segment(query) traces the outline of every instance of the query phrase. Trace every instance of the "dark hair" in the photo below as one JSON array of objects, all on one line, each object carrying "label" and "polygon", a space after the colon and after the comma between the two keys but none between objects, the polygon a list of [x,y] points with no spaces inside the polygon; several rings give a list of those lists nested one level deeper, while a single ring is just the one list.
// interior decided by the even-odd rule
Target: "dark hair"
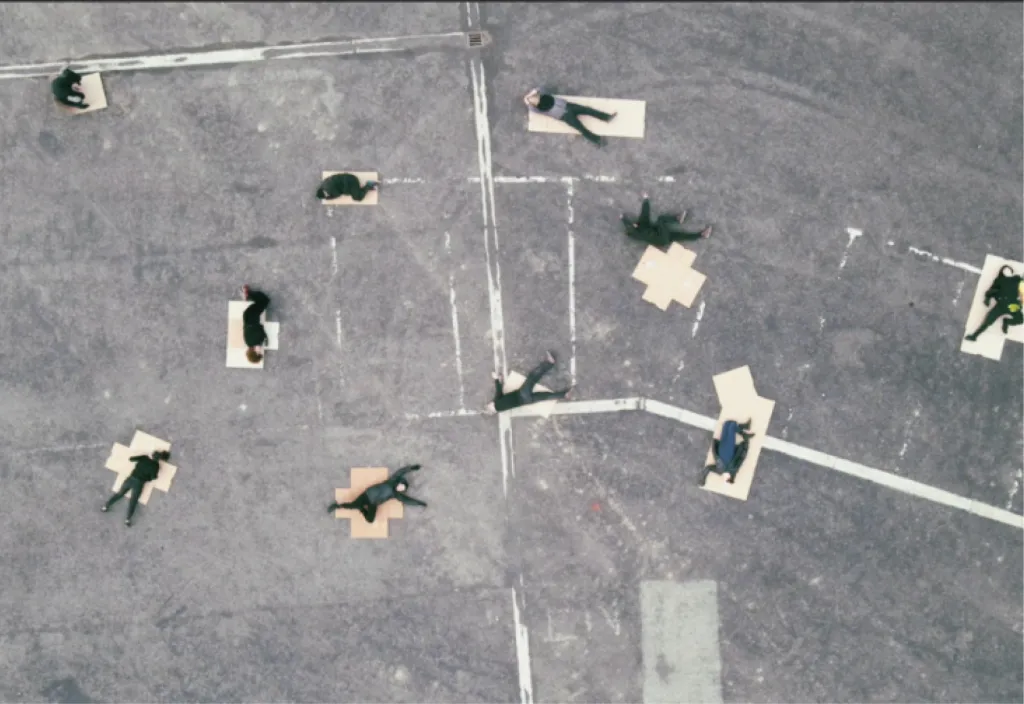
[{"label": "dark hair", "polygon": [[165,450],[159,451],[160,450],[153,452],[153,459],[160,461],[166,461],[170,459],[170,452]]},{"label": "dark hair", "polygon": [[319,199],[324,199],[328,198],[323,188],[318,188],[318,189],[316,193],[316,197]]},{"label": "dark hair", "polygon": [[251,347],[246,350],[246,357],[249,362],[253,364],[258,364],[263,358],[263,356],[253,348]]},{"label": "dark hair", "polygon": [[542,111],[546,111],[551,109],[554,105],[554,98],[550,95],[546,94],[542,94],[539,98],[537,108]]}]

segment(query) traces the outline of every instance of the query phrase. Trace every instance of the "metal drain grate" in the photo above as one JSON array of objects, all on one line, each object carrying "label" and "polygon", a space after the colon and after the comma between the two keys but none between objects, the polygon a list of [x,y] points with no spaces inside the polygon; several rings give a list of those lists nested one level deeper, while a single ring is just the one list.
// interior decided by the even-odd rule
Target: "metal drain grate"
[{"label": "metal drain grate", "polygon": [[471,48],[479,48],[489,43],[490,39],[489,35],[485,32],[470,32],[468,35],[468,46]]}]

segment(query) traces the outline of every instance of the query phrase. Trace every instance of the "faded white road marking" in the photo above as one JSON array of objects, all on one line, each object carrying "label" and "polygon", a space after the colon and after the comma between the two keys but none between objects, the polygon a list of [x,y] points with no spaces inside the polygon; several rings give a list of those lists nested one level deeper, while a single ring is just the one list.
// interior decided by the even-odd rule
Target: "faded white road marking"
[{"label": "faded white road marking", "polygon": [[332,236],[331,239],[331,246],[332,268],[332,278],[337,275],[338,271],[337,246],[336,237]]},{"label": "faded white road marking", "polygon": [[[192,52],[103,58],[71,62],[71,68],[81,73],[156,70],[245,63],[273,60],[372,54],[444,47],[468,48],[468,40],[465,31],[435,34],[428,34],[282,45],[273,45],[236,49],[198,50]],[[47,63],[0,66],[0,80],[11,79],[48,77],[58,72],[65,66],[65,61]]]},{"label": "faded white road marking", "polygon": [[[450,273],[449,278],[450,300],[456,361],[456,370],[458,378],[459,390],[459,409],[465,409],[464,391],[463,368],[461,352],[461,346],[459,330],[454,277],[454,273]],[[450,232],[445,232],[444,246],[450,262],[451,258]]]},{"label": "faded white road marking", "polygon": [[919,249],[909,245],[908,252],[928,259],[931,261],[960,269],[980,276],[982,271],[980,268],[963,262],[959,262],[946,257],[939,256],[927,251]]},{"label": "faded white road marking", "polygon": [[701,300],[696,316],[692,329],[691,337],[695,338],[698,328],[703,316],[705,309],[706,302],[703,300]]},{"label": "faded white road marking", "polygon": [[664,704],[668,702],[701,702],[707,704],[719,704],[723,701],[721,678],[722,667],[719,640],[719,618],[716,582],[708,580],[683,583],[664,581],[642,581],[640,587],[640,602],[642,618],[643,700],[645,704]]},{"label": "faded white road marking", "polygon": [[862,231],[854,228],[847,228],[847,232],[849,236],[849,240],[840,262],[839,269],[841,270],[845,267],[850,249],[857,237],[862,236]]},{"label": "faded white road marking", "polygon": [[574,211],[573,204],[574,188],[572,179],[565,179],[567,190],[568,249],[569,305],[569,318],[571,351],[570,358],[570,370],[571,384],[575,387],[577,378],[576,366],[577,362],[576,343],[577,339],[576,322],[575,279],[575,248],[574,225]]},{"label": "faded white road marking", "polygon": [[[1024,530],[1024,516],[884,471],[847,460],[770,436],[765,436],[763,449],[781,453],[814,465],[862,479],[913,496]],[[549,412],[552,416],[619,412],[641,410],[707,431],[713,431],[717,424],[716,419],[652,399],[629,397],[616,399],[560,402]],[[500,414],[500,418],[539,417],[539,413],[529,405]]]}]

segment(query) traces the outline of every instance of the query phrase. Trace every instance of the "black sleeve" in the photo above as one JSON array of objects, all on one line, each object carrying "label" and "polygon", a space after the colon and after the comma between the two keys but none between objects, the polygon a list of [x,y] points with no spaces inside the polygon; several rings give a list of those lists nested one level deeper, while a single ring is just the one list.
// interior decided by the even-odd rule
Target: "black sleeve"
[{"label": "black sleeve", "polygon": [[501,379],[495,379],[495,394],[494,399],[495,401],[503,395],[502,383]]},{"label": "black sleeve", "polygon": [[419,500],[400,492],[395,492],[394,496],[397,500],[406,505],[409,505],[426,507],[428,505],[424,502]]},{"label": "black sleeve", "polygon": [[259,306],[265,306],[269,305],[270,301],[269,297],[261,291],[256,290],[254,291],[250,291],[248,300],[253,304]]},{"label": "black sleeve", "polygon": [[148,457],[148,455],[137,455],[139,456],[135,456],[128,458],[132,462],[137,462],[141,460],[149,458]]}]

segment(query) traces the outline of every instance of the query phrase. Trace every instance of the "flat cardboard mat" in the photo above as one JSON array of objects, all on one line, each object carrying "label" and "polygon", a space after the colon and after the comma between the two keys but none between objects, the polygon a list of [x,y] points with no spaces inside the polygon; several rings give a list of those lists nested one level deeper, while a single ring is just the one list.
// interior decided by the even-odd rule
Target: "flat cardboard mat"
[{"label": "flat cardboard mat", "polygon": [[631,276],[647,286],[642,299],[665,311],[674,300],[684,307],[691,307],[706,279],[705,275],[691,268],[697,254],[678,243],[672,243],[666,252],[652,245],[648,247]]},{"label": "flat cardboard mat", "polygon": [[[567,101],[599,110],[608,113],[617,113],[616,117],[608,123],[589,116],[581,116],[580,121],[591,131],[599,136],[643,139],[645,134],[646,101],[558,95]],[[558,119],[528,111],[528,132],[567,134],[579,134],[576,130]]]},{"label": "flat cardboard mat", "polygon": [[[742,424],[751,419],[750,432],[756,434],[751,439],[747,455],[736,475],[734,483],[728,483],[722,475],[710,472],[703,488],[739,500],[747,500],[756,470],[757,464],[775,405],[775,401],[757,396],[749,366],[745,366],[714,376],[713,381],[722,408],[714,433],[714,439],[720,439],[723,425],[729,419]],[[704,467],[714,463],[713,445],[708,451]]]},{"label": "flat cardboard mat", "polygon": [[[391,499],[378,507],[374,522],[369,524],[358,510],[350,509],[335,509],[335,518],[348,518],[350,523],[350,537],[358,539],[385,539],[389,537],[388,520],[393,519],[401,519],[404,515],[404,505],[396,499]],[[335,493],[335,502],[340,503],[350,502],[370,486],[388,480],[390,470],[386,467],[363,467],[350,469],[350,486],[346,488],[336,488]]]},{"label": "flat cardboard mat", "polygon": [[324,200],[320,202],[325,205],[354,206],[365,206],[378,204],[380,190],[380,181],[377,172],[341,171],[324,171],[322,174],[322,180],[337,174],[349,173],[355,176],[359,179],[360,185],[364,185],[369,181],[377,181],[378,185],[376,190],[367,193],[362,201],[355,201],[348,194],[332,200]]},{"label": "flat cardboard mat", "polygon": [[[108,107],[106,96],[100,73],[93,73],[87,75],[83,75],[80,84],[82,91],[85,95],[85,103],[90,106],[85,109],[72,108],[54,100],[56,105],[61,112],[72,115],[77,115],[89,113],[104,109]],[[57,79],[57,75],[52,75],[49,80]]]},{"label": "flat cardboard mat", "polygon": [[[250,363],[246,357],[247,348],[244,341],[243,322],[243,313],[252,302],[244,301],[229,301],[226,366],[230,368],[264,369],[265,357],[256,364]],[[277,351],[279,339],[279,322],[266,322],[266,311],[260,317],[267,335],[267,343],[263,346],[264,352],[270,350]]]},{"label": "flat cardboard mat", "polygon": [[[980,325],[991,308],[984,305],[985,293],[995,280],[1002,266],[1008,265],[1013,269],[1014,275],[1021,275],[1024,271],[1024,263],[1003,258],[990,254],[986,257],[967,319],[964,336],[974,332]],[[973,342],[961,338],[961,352],[977,355],[996,361],[1000,361],[1005,341],[1009,340],[1024,344],[1024,325],[1010,327],[1006,336],[1002,332],[1002,317],[978,337],[977,341]]]},{"label": "flat cardboard mat", "polygon": [[[104,467],[117,473],[112,492],[116,493],[134,469],[134,464],[128,459],[133,456],[148,455],[157,450],[170,450],[170,443],[159,439],[142,431],[136,431],[130,446],[126,447],[118,443],[114,444]],[[160,460],[157,479],[146,483],[140,496],[139,503],[146,505],[155,488],[167,493],[170,488],[177,471],[176,466]]]},{"label": "flat cardboard mat", "polygon": [[[552,410],[559,400],[555,399],[544,401],[530,404],[528,406],[531,410],[531,415],[535,415],[549,419]],[[526,380],[524,376],[515,371],[510,371],[502,386],[504,393],[508,393],[518,390]],[[545,392],[552,392],[550,388],[539,383],[534,386],[534,391]]]}]

